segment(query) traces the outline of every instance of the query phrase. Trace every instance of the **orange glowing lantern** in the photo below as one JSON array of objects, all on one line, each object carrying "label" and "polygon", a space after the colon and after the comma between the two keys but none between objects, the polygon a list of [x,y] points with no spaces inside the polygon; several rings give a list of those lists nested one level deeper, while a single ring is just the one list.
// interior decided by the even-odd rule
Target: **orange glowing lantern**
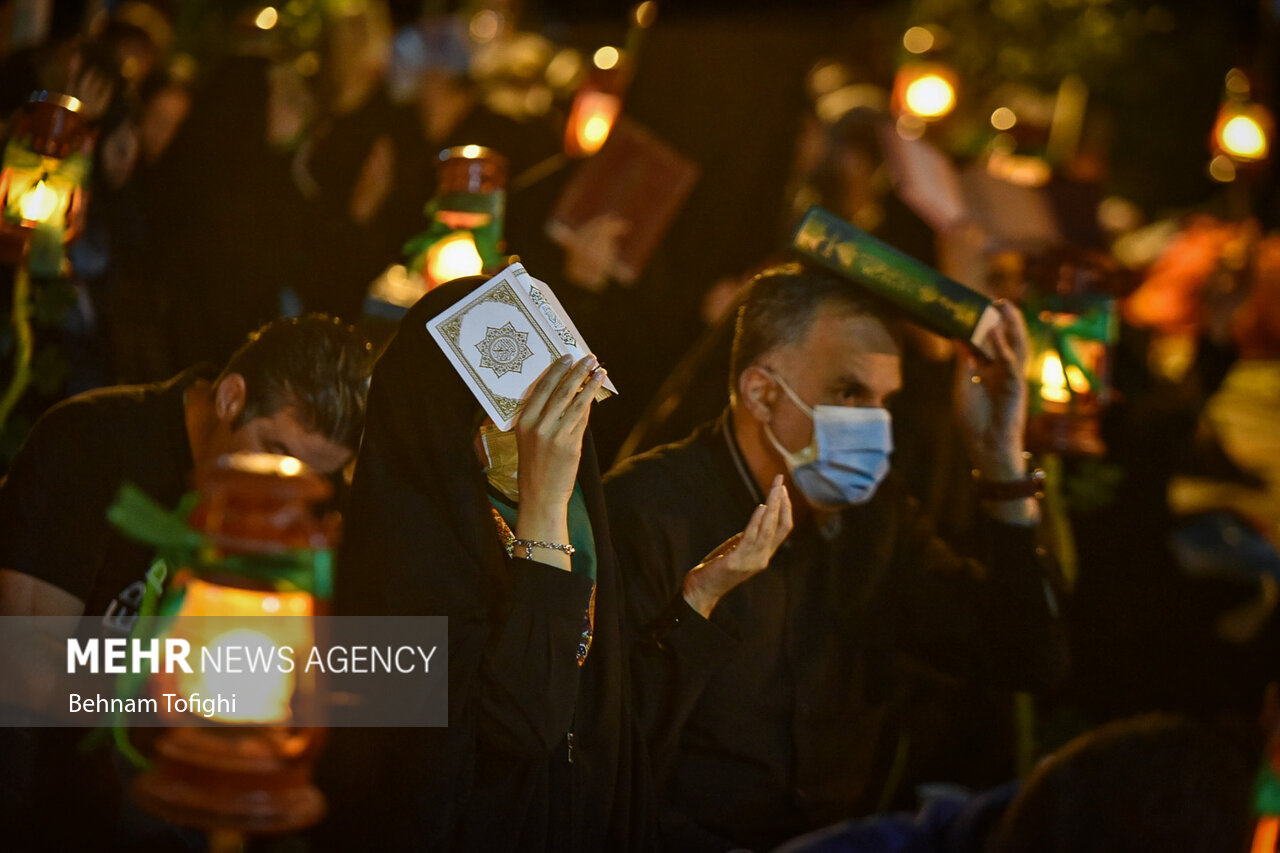
[{"label": "orange glowing lantern", "polygon": [[629,58],[616,48],[606,45],[595,52],[589,73],[575,96],[566,125],[564,146],[567,156],[579,158],[597,153],[607,140],[622,110],[623,98],[631,76],[631,64]]},{"label": "orange glowing lantern", "polygon": [[25,260],[33,276],[52,277],[61,274],[64,263],[64,246],[82,233],[87,207],[89,169],[94,138],[77,98],[39,90],[15,115],[4,151],[3,165],[0,169],[0,263],[17,264]]},{"label": "orange glowing lantern", "polygon": [[205,543],[197,557],[178,569],[159,608],[160,636],[185,640],[201,663],[190,671],[157,672],[146,685],[168,727],[155,743],[156,765],[136,780],[133,793],[145,808],[172,822],[208,830],[247,833],[297,830],[317,822],[324,813],[324,797],[310,781],[311,766],[323,742],[321,684],[300,664],[284,665],[285,648],[291,661],[303,659],[316,644],[315,619],[331,593],[331,550],[337,530],[336,515],[318,519],[311,507],[331,495],[330,483],[294,458],[267,454],[234,454],[196,477],[200,498],[187,521]]}]

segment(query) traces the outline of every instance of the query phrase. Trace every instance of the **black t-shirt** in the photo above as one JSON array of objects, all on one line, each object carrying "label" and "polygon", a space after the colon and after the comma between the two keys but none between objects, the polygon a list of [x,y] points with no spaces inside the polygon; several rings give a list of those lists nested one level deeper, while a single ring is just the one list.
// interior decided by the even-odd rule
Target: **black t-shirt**
[{"label": "black t-shirt", "polygon": [[193,462],[186,429],[182,394],[197,379],[214,377],[211,367],[192,368],[163,383],[100,389],[72,397],[49,410],[34,426],[0,486],[0,567],[15,570],[54,584],[85,602],[87,616],[101,616],[106,633],[122,635],[130,632],[145,590],[147,571],[153,557],[151,547],[130,540],[113,527],[105,515],[122,483],[131,482],[165,507],[173,507],[188,488]]}]

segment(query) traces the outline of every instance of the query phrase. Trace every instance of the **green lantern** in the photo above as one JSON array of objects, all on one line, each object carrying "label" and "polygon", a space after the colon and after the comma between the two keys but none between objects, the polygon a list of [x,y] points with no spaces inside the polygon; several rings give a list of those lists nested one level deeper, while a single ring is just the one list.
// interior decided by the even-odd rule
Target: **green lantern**
[{"label": "green lantern", "polygon": [[410,269],[422,275],[429,289],[452,279],[496,269],[502,264],[503,222],[505,210],[506,158],[496,151],[477,145],[466,145],[448,149],[440,153],[438,189],[425,210],[431,219],[431,228],[406,244],[405,251],[410,260]]},{"label": "green lantern", "polygon": [[34,277],[53,277],[61,274],[65,261],[64,246],[82,233],[87,207],[89,170],[94,139],[77,98],[40,90],[15,114],[4,150],[3,165],[0,169],[0,261],[11,264],[25,263]]},{"label": "green lantern", "polygon": [[1047,288],[1035,288],[1021,305],[1030,335],[1030,356],[1027,375],[1030,397],[1028,411],[1027,446],[1034,452],[1098,457],[1106,451],[1100,432],[1100,418],[1110,399],[1110,365],[1112,349],[1118,339],[1119,322],[1116,300],[1108,293],[1099,293],[1072,278],[1077,267],[1068,263],[1054,265],[1053,292],[1044,292]]}]

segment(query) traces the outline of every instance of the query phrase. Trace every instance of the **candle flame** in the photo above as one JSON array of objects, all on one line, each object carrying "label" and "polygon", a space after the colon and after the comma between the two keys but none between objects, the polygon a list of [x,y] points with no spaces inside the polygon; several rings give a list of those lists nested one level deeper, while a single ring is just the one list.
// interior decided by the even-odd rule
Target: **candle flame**
[{"label": "candle flame", "polygon": [[1061,359],[1055,351],[1046,352],[1041,371],[1041,397],[1049,402],[1064,403],[1070,402],[1071,397]]},{"label": "candle flame", "polygon": [[584,124],[580,133],[580,141],[584,150],[591,152],[597,151],[606,140],[611,130],[612,122],[610,117],[600,114],[596,114],[589,117]]},{"label": "candle flame", "polygon": [[[192,674],[178,676],[178,691],[181,696],[197,694],[203,697],[235,696],[235,712],[217,711],[208,719],[240,723],[285,723],[292,717],[291,701],[296,679],[294,672],[281,672],[274,656],[276,645],[266,633],[250,629],[234,629],[216,636],[202,649],[202,658]],[[242,665],[220,672],[204,659],[205,649],[212,659],[221,661],[221,655],[228,649],[247,650],[245,657],[258,656],[259,660],[269,660],[271,664],[259,670],[255,664]]]},{"label": "candle flame", "polygon": [[[195,579],[188,584],[181,608],[170,633],[188,639],[194,652],[191,661],[192,672],[176,672],[164,687],[182,696],[235,698],[233,708],[219,707],[207,719],[231,723],[286,724],[293,718],[293,699],[308,649],[313,645],[313,600],[308,593],[293,591],[284,592],[240,589]],[[286,666],[281,659],[286,653],[295,661],[293,666]]]},{"label": "candle flame", "polygon": [[58,199],[58,195],[42,177],[25,192],[19,201],[19,213],[23,220],[38,222],[48,222],[53,215]]},{"label": "candle flame", "polygon": [[442,239],[428,250],[426,272],[429,279],[436,285],[461,277],[480,274],[483,269],[483,261],[479,253],[473,236],[468,232],[457,232]]},{"label": "candle flame", "polygon": [[578,92],[571,114],[567,131],[566,150],[572,156],[589,156],[596,153],[606,143],[623,105],[619,97],[609,93],[588,89]]},{"label": "candle flame", "polygon": [[1065,372],[1067,383],[1071,391],[1076,394],[1084,394],[1091,390],[1091,386],[1086,375],[1082,369],[1075,365],[1069,365],[1065,368]]}]

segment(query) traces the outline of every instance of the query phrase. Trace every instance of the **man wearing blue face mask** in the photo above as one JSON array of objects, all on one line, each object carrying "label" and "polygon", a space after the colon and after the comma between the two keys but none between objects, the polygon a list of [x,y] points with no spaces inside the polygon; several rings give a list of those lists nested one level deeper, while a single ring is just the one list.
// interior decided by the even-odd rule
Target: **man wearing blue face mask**
[{"label": "man wearing blue face mask", "polygon": [[[886,404],[901,385],[901,357],[894,315],[852,284],[791,264],[758,275],[739,314],[731,366],[730,406],[723,415],[683,441],[628,460],[606,478],[606,496],[636,644],[633,662],[634,699],[648,732],[662,803],[662,832],[673,851],[768,849],[802,832],[873,811],[892,790],[906,672],[922,666],[986,684],[1036,689],[1056,681],[1065,667],[1062,639],[1034,542],[1037,484],[1028,473],[1022,451],[1026,332],[1016,308],[1001,305],[1002,323],[991,338],[992,359],[962,358],[954,400],[983,497],[985,553],[981,562],[958,556],[932,532],[890,468],[891,420]],[[777,503],[778,477],[794,497],[794,527],[779,547],[755,560],[703,559],[759,506]]]}]

